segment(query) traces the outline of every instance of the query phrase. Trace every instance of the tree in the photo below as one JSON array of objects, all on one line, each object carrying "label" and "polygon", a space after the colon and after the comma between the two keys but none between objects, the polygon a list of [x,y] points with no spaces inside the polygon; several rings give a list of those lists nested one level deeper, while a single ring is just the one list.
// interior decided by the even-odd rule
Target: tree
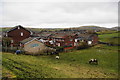
[{"label": "tree", "polygon": [[76,47],[77,50],[82,49],[88,48],[90,46],[85,42],[81,42],[80,41],[79,46]]},{"label": "tree", "polygon": [[11,43],[11,41],[12,39],[8,37],[3,37],[2,40],[2,46],[7,47],[9,47]]}]

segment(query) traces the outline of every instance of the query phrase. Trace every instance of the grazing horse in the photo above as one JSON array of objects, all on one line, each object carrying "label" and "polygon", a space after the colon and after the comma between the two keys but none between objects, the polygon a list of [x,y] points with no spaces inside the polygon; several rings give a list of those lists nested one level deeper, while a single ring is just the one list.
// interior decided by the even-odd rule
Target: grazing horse
[{"label": "grazing horse", "polygon": [[90,59],[89,62],[89,64],[94,64],[98,65],[98,60],[96,59]]}]

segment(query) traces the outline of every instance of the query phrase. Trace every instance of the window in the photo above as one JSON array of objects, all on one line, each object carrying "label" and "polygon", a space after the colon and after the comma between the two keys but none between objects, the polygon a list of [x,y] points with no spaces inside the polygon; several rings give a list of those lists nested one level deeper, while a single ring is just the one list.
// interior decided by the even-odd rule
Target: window
[{"label": "window", "polygon": [[40,45],[38,44],[31,44],[30,47],[38,47]]},{"label": "window", "polygon": [[73,46],[72,42],[70,45],[71,46]]},{"label": "window", "polygon": [[57,46],[60,46],[60,43],[57,43]]},{"label": "window", "polygon": [[76,40],[75,38],[75,42],[78,42],[77,38]]},{"label": "window", "polygon": [[11,43],[13,43],[13,40],[11,40]]},{"label": "window", "polygon": [[60,43],[58,43],[58,46],[60,46]]},{"label": "window", "polygon": [[20,44],[20,48],[22,46],[21,42]]},{"label": "window", "polygon": [[50,42],[49,40],[50,44],[54,44],[53,43],[52,39]]},{"label": "window", "polygon": [[20,27],[17,28],[20,29]]},{"label": "window", "polygon": [[70,39],[70,41],[73,41],[73,39]]},{"label": "window", "polygon": [[32,35],[33,35],[32,31],[31,34]]},{"label": "window", "polygon": [[64,40],[65,39],[61,40],[64,41]]},{"label": "window", "polygon": [[6,38],[8,36],[7,32],[6,34]]},{"label": "window", "polygon": [[91,45],[92,43],[92,41],[88,41],[88,44]]},{"label": "window", "polygon": [[74,46],[77,46],[77,43],[74,43]]},{"label": "window", "polygon": [[21,36],[23,36],[23,32],[21,32]]},{"label": "window", "polygon": [[83,42],[84,42],[84,40],[80,40]]}]

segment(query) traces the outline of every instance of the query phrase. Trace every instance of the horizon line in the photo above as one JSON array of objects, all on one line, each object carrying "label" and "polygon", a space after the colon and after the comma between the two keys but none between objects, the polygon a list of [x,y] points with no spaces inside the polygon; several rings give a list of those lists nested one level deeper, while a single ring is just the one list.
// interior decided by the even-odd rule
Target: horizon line
[{"label": "horizon line", "polygon": [[[69,26],[59,27],[52,27],[48,26],[46,27],[36,26],[32,27],[34,26],[29,26],[21,25],[21,26],[29,28],[52,28],[50,29],[57,28],[75,28],[87,26],[93,26],[100,27],[107,28],[120,27],[118,25],[111,27],[102,26],[94,25],[87,25],[75,26],[67,27]],[[4,28],[15,27],[15,26],[0,26],[0,28]],[[17,26],[19,25],[15,25]]]}]

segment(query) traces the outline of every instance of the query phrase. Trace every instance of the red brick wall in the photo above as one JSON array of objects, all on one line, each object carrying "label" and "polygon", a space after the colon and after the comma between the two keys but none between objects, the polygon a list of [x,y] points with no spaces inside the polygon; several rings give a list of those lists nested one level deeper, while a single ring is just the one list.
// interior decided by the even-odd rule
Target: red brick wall
[{"label": "red brick wall", "polygon": [[67,47],[63,49],[65,49],[66,50],[75,48],[73,47]]},{"label": "red brick wall", "polygon": [[93,38],[93,44],[97,44],[98,42],[98,36],[96,34]]},{"label": "red brick wall", "polygon": [[[29,37],[30,37],[30,32],[26,30],[23,28],[17,29],[16,27],[16,29],[9,32],[8,33],[8,37],[10,37],[14,40],[13,41],[14,46],[15,44],[19,44],[19,42]],[[21,32],[23,32],[23,36],[21,36]]]},{"label": "red brick wall", "polygon": [[[75,37],[71,36],[72,37],[68,36],[64,36],[63,39],[64,37],[64,41],[57,41],[58,44],[59,42],[61,46],[69,46],[71,43],[74,47],[74,41]],[[69,40],[73,39],[72,40],[72,41]]]}]

